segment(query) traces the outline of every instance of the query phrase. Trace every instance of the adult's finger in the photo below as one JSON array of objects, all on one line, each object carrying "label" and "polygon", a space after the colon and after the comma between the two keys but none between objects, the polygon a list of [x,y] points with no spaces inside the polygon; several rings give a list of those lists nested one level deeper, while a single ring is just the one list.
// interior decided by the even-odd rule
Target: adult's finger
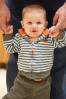
[{"label": "adult's finger", "polygon": [[59,17],[58,13],[56,13],[53,19],[53,25],[57,24]]},{"label": "adult's finger", "polygon": [[57,23],[56,25],[55,25],[57,30],[64,30],[62,29],[66,28],[66,18],[63,18],[65,17],[61,15],[61,17],[60,15]]},{"label": "adult's finger", "polygon": [[6,15],[5,17],[1,17],[0,22],[0,29],[4,32],[5,32],[7,28],[7,24]]},{"label": "adult's finger", "polygon": [[8,8],[7,9],[7,13],[8,15],[6,17],[7,21],[7,25],[9,23],[10,19],[10,12]]}]

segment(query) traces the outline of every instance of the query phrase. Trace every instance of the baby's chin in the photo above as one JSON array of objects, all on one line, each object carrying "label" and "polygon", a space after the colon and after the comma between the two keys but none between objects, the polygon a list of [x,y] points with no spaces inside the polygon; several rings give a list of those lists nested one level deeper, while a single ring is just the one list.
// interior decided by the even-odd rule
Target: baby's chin
[{"label": "baby's chin", "polygon": [[29,37],[33,38],[37,38],[41,35],[29,35]]},{"label": "baby's chin", "polygon": [[33,38],[37,38],[43,33],[33,32],[29,32],[31,33],[26,33],[29,37]]}]

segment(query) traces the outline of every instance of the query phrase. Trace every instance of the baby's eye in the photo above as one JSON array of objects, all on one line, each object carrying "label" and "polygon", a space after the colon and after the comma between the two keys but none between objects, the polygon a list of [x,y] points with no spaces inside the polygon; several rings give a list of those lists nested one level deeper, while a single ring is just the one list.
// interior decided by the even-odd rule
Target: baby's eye
[{"label": "baby's eye", "polygon": [[33,23],[32,22],[28,22],[29,25]]},{"label": "baby's eye", "polygon": [[41,22],[37,22],[38,25],[42,23]]}]

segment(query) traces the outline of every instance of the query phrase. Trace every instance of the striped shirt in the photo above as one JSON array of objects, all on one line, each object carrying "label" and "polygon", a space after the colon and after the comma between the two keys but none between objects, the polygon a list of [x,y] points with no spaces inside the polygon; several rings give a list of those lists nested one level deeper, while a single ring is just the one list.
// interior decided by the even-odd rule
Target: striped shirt
[{"label": "striped shirt", "polygon": [[58,38],[52,38],[48,37],[45,41],[44,38],[44,34],[41,35],[35,42],[31,42],[26,34],[22,35],[21,36],[18,32],[13,38],[11,37],[10,39],[10,34],[8,35],[4,35],[4,44],[6,49],[9,53],[13,53],[17,52],[18,54],[18,63],[17,61],[19,71],[30,72],[35,72],[33,73],[38,72],[44,72],[50,70],[51,70],[53,63],[54,55],[53,57],[54,49],[54,48],[59,47],[61,48],[62,47],[66,46],[66,33],[64,32],[65,34],[63,38],[64,39],[58,40],[56,39]]}]

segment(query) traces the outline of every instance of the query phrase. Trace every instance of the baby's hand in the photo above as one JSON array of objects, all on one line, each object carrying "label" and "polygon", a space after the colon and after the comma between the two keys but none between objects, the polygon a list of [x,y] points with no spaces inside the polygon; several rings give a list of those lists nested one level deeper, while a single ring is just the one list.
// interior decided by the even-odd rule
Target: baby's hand
[{"label": "baby's hand", "polygon": [[48,33],[49,31],[49,36],[51,37],[55,37],[59,35],[59,31],[55,29],[57,28],[55,26],[51,26],[53,27],[49,28]]},{"label": "baby's hand", "polygon": [[5,32],[5,34],[9,34],[13,33],[13,26],[11,24],[8,28],[8,31]]},{"label": "baby's hand", "polygon": [[12,25],[8,27],[8,31],[5,32],[5,33],[1,30],[0,29],[0,34],[9,34],[13,33],[13,26]]}]

